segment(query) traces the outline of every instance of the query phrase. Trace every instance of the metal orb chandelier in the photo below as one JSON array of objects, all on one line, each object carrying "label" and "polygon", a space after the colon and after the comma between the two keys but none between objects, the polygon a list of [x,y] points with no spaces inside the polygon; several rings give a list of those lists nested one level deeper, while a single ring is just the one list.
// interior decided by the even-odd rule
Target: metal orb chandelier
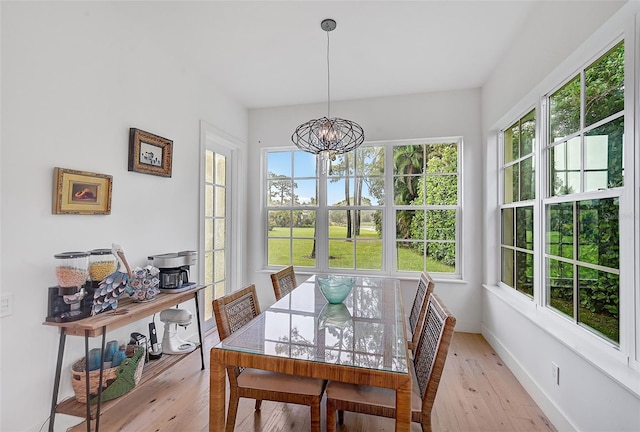
[{"label": "metal orb chandelier", "polygon": [[340,118],[330,118],[330,79],[329,56],[329,33],[336,28],[336,21],[332,19],[326,19],[321,22],[321,28],[327,33],[327,116],[317,119],[313,119],[297,127],[292,136],[293,143],[300,149],[320,156],[322,171],[326,172],[329,160],[333,160],[335,155],[349,152],[360,146],[364,141],[364,130],[360,125],[352,121]]}]

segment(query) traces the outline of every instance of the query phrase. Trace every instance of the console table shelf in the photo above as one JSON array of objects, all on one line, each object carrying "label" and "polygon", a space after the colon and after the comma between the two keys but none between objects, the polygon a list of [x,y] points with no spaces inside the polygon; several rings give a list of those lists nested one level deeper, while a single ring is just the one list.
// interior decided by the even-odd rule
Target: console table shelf
[{"label": "console table shelf", "polygon": [[[198,292],[207,286],[197,286],[179,293],[160,293],[154,301],[138,303],[129,298],[124,298],[119,301],[117,311],[103,313],[76,321],[61,323],[44,321],[44,325],[58,327],[60,331],[60,338],[49,427],[49,431],[53,432],[55,413],[61,413],[85,418],[85,420],[96,420],[95,432],[99,430],[99,416],[117,403],[131,394],[177,363],[199,350],[201,361],[201,370],[205,369],[204,356],[202,345],[202,333],[198,300]],[[106,333],[110,331],[136,322],[163,310],[191,299],[195,300],[199,342],[196,350],[188,354],[173,355],[165,354],[159,359],[150,361],[144,365],[143,372],[141,380],[136,387],[126,394],[110,401],[90,405],[88,410],[87,404],[78,402],[74,396],[57,403],[62,363],[64,352],[66,335],[79,336],[85,336],[85,356],[88,356],[88,338],[102,336],[102,347],[104,351]],[[87,430],[90,431],[90,421],[87,421]]]}]

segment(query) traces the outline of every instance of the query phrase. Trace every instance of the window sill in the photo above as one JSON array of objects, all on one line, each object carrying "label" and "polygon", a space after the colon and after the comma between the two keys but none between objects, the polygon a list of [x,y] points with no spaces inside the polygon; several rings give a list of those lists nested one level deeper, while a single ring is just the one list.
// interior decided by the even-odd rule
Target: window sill
[{"label": "window sill", "polygon": [[482,284],[486,290],[500,299],[549,335],[565,346],[594,367],[609,377],[640,400],[640,370],[635,369],[629,356],[618,349],[618,347],[581,328],[549,309],[541,306],[512,290],[498,286]]}]

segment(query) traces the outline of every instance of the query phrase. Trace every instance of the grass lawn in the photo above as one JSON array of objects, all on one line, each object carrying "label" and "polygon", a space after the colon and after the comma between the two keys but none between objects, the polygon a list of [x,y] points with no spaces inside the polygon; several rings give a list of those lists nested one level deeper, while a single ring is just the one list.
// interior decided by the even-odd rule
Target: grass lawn
[{"label": "grass lawn", "polygon": [[[329,226],[329,264],[330,268],[382,270],[382,242],[372,224],[363,224],[355,242],[346,240],[346,226]],[[317,264],[313,257],[312,259],[314,227],[293,228],[293,239],[291,243],[288,238],[290,234],[290,228],[274,227],[268,234],[268,258],[269,265],[289,265],[290,251],[293,257],[292,263],[294,266],[313,267]],[[423,256],[414,250],[406,248],[398,248],[398,269],[405,271],[423,271]],[[451,273],[455,271],[453,267],[428,259],[427,264],[427,271]]]}]

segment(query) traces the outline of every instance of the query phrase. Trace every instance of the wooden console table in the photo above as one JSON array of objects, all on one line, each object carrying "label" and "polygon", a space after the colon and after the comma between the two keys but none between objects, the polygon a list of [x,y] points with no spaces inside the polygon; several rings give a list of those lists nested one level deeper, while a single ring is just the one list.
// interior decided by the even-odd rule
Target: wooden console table
[{"label": "wooden console table", "polygon": [[[90,337],[102,336],[102,352],[106,351],[106,332],[128,325],[193,298],[195,302],[199,342],[198,347],[201,359],[201,370],[205,369],[202,331],[200,317],[198,294],[207,285],[198,285],[193,288],[177,293],[159,293],[155,300],[150,302],[136,303],[130,298],[121,298],[118,303],[117,314],[107,312],[75,321],[61,323],[44,321],[44,325],[59,327],[60,335],[49,425],[49,432],[53,432],[55,416],[56,412],[86,418],[87,432],[91,432],[91,420],[96,420],[94,432],[99,432],[99,422],[101,410],[106,411],[111,406],[143,386],[154,378],[186,357],[187,354],[175,355],[165,354],[160,359],[151,361],[144,366],[142,378],[139,384],[132,390],[119,398],[102,403],[101,399],[102,389],[100,385],[98,392],[98,401],[96,405],[89,403],[80,403],[73,397],[65,400],[58,404],[58,397],[63,357],[67,335],[78,336],[85,336],[85,358],[88,358]],[[87,386],[87,401],[91,400]],[[100,376],[101,382],[103,370],[101,365]],[[86,379],[89,383],[89,374],[87,370]]]}]

